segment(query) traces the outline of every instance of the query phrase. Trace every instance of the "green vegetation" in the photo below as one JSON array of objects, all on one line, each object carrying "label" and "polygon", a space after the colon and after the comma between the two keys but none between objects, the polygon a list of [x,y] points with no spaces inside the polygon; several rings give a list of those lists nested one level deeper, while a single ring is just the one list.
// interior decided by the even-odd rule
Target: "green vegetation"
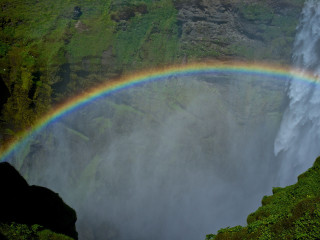
[{"label": "green vegetation", "polygon": [[255,21],[261,23],[267,23],[271,21],[273,19],[274,15],[274,10],[270,7],[264,2],[256,2],[258,3],[250,4],[241,4],[239,8],[240,14],[241,16],[247,20],[251,21]]},{"label": "green vegetation", "polygon": [[114,50],[117,57],[117,65],[123,64],[130,69],[134,68],[139,69],[157,66],[164,64],[175,63],[176,53],[178,46],[178,29],[176,25],[176,16],[177,12],[170,0],[163,0],[165,1],[160,1],[153,4],[148,8],[148,13],[141,15],[135,16],[129,23],[124,26],[124,29],[119,30],[116,35],[116,43]]},{"label": "green vegetation", "polygon": [[[9,92],[7,100],[0,108],[0,143],[16,138],[19,132],[29,127],[56,104],[103,81],[131,71],[180,63],[185,56],[192,60],[213,59],[229,56],[251,60],[261,60],[272,59],[281,63],[290,59],[292,45],[303,0],[262,1],[251,4],[240,1],[232,6],[239,17],[244,35],[253,40],[258,40],[261,45],[253,47],[251,42],[243,42],[225,38],[205,39],[201,42],[181,42],[177,7],[193,1],[156,0],[58,0],[52,1],[20,0],[0,1],[0,81],[4,83]],[[237,226],[220,230],[217,235],[208,235],[206,239],[274,239],[278,237],[285,239],[316,239],[320,234],[320,185],[319,181],[320,161],[318,158],[313,168],[299,177],[299,182],[295,185],[285,188],[275,188],[273,196],[263,198],[262,207],[248,217],[248,227]],[[9,239],[71,239],[62,235],[56,234],[44,229],[37,225],[30,226],[18,224],[0,224],[0,232]],[[112,119],[107,116],[95,117],[90,124],[94,124],[102,135],[110,130],[114,123],[123,121],[123,116],[139,116],[143,114],[132,102],[127,105],[112,105],[115,113]],[[171,108],[183,108],[182,102],[186,101],[187,97],[177,91],[180,87],[170,87],[166,97],[175,97],[170,102]],[[83,174],[84,179],[100,168],[98,155],[87,165]],[[66,128],[68,133],[86,142],[91,140],[86,134],[71,128]],[[148,115],[150,122],[158,120],[162,115],[155,110]],[[283,13],[278,9],[290,9]],[[119,127],[116,131],[127,131]],[[212,45],[202,44],[211,41]],[[123,124],[124,129],[129,124]],[[274,118],[278,120],[277,114]]]},{"label": "green vegetation", "polygon": [[[181,22],[179,22],[179,8],[193,1],[159,0],[84,0],[52,1],[16,0],[8,1],[0,0],[0,84],[7,87],[0,90],[0,143],[16,138],[19,132],[31,126],[56,104],[103,81],[132,71],[190,61],[200,61],[204,59],[217,59],[229,56],[250,60],[273,59],[277,61],[285,61],[290,58],[291,48],[299,13],[303,0],[288,1],[282,0],[278,3],[267,1],[253,3],[237,2],[228,3],[228,8],[232,8],[239,17],[239,21],[243,21],[245,27],[242,31],[251,38],[267,43],[266,46],[253,46],[251,42],[235,41],[232,37],[224,36],[206,37],[207,28],[196,29],[205,35],[201,41],[187,40],[182,38]],[[285,13],[278,12],[278,9],[286,9]]]},{"label": "green vegetation", "polygon": [[249,215],[247,219],[248,226],[244,227],[238,226],[219,230],[217,235],[207,235],[206,240],[256,239],[319,239],[320,233],[320,183],[319,179],[320,173],[320,156],[315,162],[312,168],[298,177],[298,182],[294,185],[283,188],[273,188],[273,196],[265,196],[262,200],[262,206],[255,212]]},{"label": "green vegetation", "polygon": [[0,223],[0,233],[4,236],[9,240],[71,240],[73,239],[69,237],[62,234],[58,234],[51,231],[47,229],[45,229],[39,225],[34,225],[30,226],[25,224],[20,224],[14,223],[8,224]]},{"label": "green vegetation", "polygon": [[[268,43],[266,47],[262,45],[254,49],[250,47],[250,43],[240,42],[235,42],[228,47],[229,53],[241,56],[247,59],[256,59],[260,60],[271,59],[275,60],[279,63],[286,63],[291,57],[291,49],[294,39],[297,25],[299,20],[300,10],[304,2],[300,0],[294,1],[283,1],[276,3],[269,1],[263,1],[249,4],[247,3],[240,3],[238,9],[240,18],[244,21],[243,26],[243,30],[246,35],[252,38],[260,40],[261,42]],[[284,9],[290,9],[289,11],[285,11]]]},{"label": "green vegetation", "polygon": [[51,109],[51,106],[67,97],[78,93],[106,79],[115,77],[125,71],[130,71],[147,67],[152,67],[175,62],[179,43],[177,35],[176,17],[177,11],[170,0],[152,1],[126,1],[106,0],[82,1],[76,0],[64,1],[60,0],[52,2],[27,0],[28,1],[16,0],[10,2],[0,1],[1,10],[0,15],[1,28],[0,37],[0,79],[7,87],[10,94],[2,108],[0,125],[2,142],[15,137],[16,133],[30,126],[41,116]]}]

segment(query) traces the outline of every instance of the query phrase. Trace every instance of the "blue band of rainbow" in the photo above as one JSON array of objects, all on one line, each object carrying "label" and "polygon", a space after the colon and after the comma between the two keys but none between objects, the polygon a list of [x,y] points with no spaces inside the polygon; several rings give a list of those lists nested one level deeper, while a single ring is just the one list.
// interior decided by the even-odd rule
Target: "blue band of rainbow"
[{"label": "blue band of rainbow", "polygon": [[0,156],[0,161],[6,161],[19,145],[27,141],[28,138],[42,129],[49,124],[57,120],[63,116],[95,100],[120,90],[133,87],[139,84],[166,79],[172,76],[180,77],[197,75],[202,74],[218,75],[219,74],[236,74],[249,75],[259,77],[268,77],[283,80],[294,78],[299,81],[316,84],[320,81],[310,73],[306,73],[300,70],[295,70],[289,67],[277,66],[273,66],[264,64],[248,63],[207,63],[193,64],[175,66],[159,69],[153,69],[132,74],[124,76],[118,79],[105,81],[106,82],[79,95],[70,99],[62,104],[56,107],[36,123],[32,128],[25,132],[20,134],[21,137],[5,149],[2,150],[2,154]]}]

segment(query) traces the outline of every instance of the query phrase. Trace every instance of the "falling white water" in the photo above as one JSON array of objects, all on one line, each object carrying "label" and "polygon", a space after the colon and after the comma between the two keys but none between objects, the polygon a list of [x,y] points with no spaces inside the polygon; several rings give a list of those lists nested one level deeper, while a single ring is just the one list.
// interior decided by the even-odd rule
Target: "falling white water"
[{"label": "falling white water", "polygon": [[[296,181],[296,177],[310,167],[318,155],[320,155],[320,88],[314,84],[303,83],[292,79],[288,93],[290,100],[289,106],[284,114],[280,129],[275,142],[274,152],[281,160],[281,164],[279,182],[282,186],[291,184]],[[313,73],[316,77],[320,76],[320,2],[316,0],[308,0],[305,4],[297,31],[293,52],[293,66]]]}]

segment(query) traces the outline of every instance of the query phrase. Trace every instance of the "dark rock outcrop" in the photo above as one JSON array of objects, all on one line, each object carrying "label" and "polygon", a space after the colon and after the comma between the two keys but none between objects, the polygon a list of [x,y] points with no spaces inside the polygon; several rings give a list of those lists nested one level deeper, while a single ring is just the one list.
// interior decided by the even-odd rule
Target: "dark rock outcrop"
[{"label": "dark rock outcrop", "polygon": [[71,237],[77,240],[77,233],[75,228],[76,214],[72,208],[65,204],[58,194],[46,188],[37,186],[29,186],[25,179],[19,174],[17,170],[8,163],[4,162],[0,164],[0,190],[1,194],[0,203],[0,222],[14,222],[26,224],[39,224],[55,232],[62,233]]},{"label": "dark rock outcrop", "polygon": [[1,111],[3,106],[7,101],[10,96],[10,94],[9,90],[5,84],[3,80],[0,75],[0,111]]},{"label": "dark rock outcrop", "polygon": [[79,19],[82,14],[81,8],[79,6],[75,6],[77,7],[74,7],[72,19],[77,20]]},{"label": "dark rock outcrop", "polygon": [[7,240],[7,238],[3,235],[0,233],[0,239],[3,240]]}]

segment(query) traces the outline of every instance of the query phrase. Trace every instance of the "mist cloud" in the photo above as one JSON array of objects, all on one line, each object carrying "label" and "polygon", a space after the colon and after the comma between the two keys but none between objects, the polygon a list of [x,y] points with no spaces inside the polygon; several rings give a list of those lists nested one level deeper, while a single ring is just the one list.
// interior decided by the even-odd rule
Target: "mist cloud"
[{"label": "mist cloud", "polygon": [[[66,202],[77,210],[80,239],[174,239],[183,238],[189,240],[204,239],[205,235],[223,227],[231,225],[245,224],[246,216],[258,206],[263,195],[270,194],[271,187],[275,184],[278,165],[273,156],[273,143],[281,118],[281,113],[286,97],[283,83],[270,78],[259,82],[247,76],[220,75],[215,77],[207,76],[172,78],[126,90],[92,103],[49,126],[41,134],[35,136],[25,152],[20,154],[24,161],[20,169],[31,184],[43,185],[59,192]],[[13,160],[18,166],[19,158]]]}]

